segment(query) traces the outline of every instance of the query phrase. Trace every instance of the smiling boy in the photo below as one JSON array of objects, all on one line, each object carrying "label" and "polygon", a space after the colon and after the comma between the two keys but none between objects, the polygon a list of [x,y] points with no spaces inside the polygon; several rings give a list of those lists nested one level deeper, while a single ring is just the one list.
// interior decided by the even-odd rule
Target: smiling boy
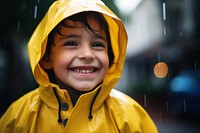
[{"label": "smiling boy", "polygon": [[54,2],[41,22],[36,29],[31,38],[28,45],[29,54],[32,71],[35,78],[39,85],[38,88],[25,95],[11,105],[0,120],[0,132],[7,132],[34,133],[38,132],[47,133],[61,132],[78,133],[129,133],[158,133],[155,125],[147,113],[136,101],[124,94],[114,89],[113,90],[121,75],[124,63],[126,51],[127,37],[126,31],[121,20],[99,0],[59,0]]},{"label": "smiling boy", "polygon": [[[46,70],[53,70],[53,78],[55,79],[51,81],[58,84],[61,89],[67,89],[70,95],[74,105],[81,94],[92,90],[103,81],[104,77],[107,72],[109,67],[108,46],[108,40],[109,36],[108,29],[103,28],[98,22],[99,21],[102,25],[107,26],[106,22],[101,14],[98,14],[94,12],[82,12],[84,13],[74,15],[67,18],[60,22],[56,28],[50,33],[49,37],[52,36],[52,42],[48,41],[47,45],[50,45],[48,51],[40,62],[41,66]],[[101,22],[103,19],[105,23]],[[107,36],[105,35],[107,30]],[[82,23],[85,21],[86,24]]]}]

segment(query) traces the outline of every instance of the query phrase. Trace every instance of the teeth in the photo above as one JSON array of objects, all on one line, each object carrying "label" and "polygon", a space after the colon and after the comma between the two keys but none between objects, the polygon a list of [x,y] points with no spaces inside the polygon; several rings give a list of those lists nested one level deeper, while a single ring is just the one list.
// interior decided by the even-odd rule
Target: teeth
[{"label": "teeth", "polygon": [[90,73],[94,71],[94,69],[74,69],[75,72],[82,73],[87,74],[85,73]]}]

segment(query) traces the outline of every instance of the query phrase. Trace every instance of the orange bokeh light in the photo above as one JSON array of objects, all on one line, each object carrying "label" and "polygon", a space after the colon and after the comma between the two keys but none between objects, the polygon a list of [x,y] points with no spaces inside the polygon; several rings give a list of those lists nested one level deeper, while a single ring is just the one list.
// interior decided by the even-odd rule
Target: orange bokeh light
[{"label": "orange bokeh light", "polygon": [[168,67],[166,63],[164,62],[158,62],[154,67],[154,73],[157,78],[162,78],[166,77],[166,76],[168,73]]}]

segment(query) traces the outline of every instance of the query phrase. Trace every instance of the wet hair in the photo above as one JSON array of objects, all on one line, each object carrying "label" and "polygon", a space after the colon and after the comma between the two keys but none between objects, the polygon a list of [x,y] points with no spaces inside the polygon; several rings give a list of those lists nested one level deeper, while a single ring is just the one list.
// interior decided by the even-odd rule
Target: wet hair
[{"label": "wet hair", "polygon": [[[112,49],[109,30],[108,24],[106,20],[101,13],[90,11],[86,11],[88,12],[82,12],[68,17],[60,22],[50,33],[48,37],[48,39],[46,49],[46,53],[45,53],[48,59],[49,58],[51,50],[51,46],[54,45],[55,45],[54,40],[54,38],[55,34],[64,35],[61,32],[61,28],[62,26],[71,27],[76,27],[69,24],[68,24],[66,20],[70,20],[74,21],[79,22],[88,30],[93,34],[97,34],[98,31],[105,31],[108,44],[108,52],[109,64],[109,68],[112,64],[114,59],[114,55]],[[96,21],[100,26],[100,30],[96,30],[91,27],[88,22],[88,19],[92,19]]]}]

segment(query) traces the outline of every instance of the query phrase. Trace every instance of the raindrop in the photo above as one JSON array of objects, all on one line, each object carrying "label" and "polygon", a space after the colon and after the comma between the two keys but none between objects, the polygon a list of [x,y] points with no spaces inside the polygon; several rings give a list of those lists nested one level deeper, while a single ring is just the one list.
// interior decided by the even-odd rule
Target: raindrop
[{"label": "raindrop", "polygon": [[144,96],[144,107],[146,107],[146,93]]},{"label": "raindrop", "polygon": [[39,0],[38,0],[37,4],[38,3],[41,1]]},{"label": "raindrop", "polygon": [[166,5],[164,1],[163,4],[163,20],[166,20]]},{"label": "raindrop", "polygon": [[37,8],[38,8],[36,4],[34,11],[34,19],[38,18],[37,17]]},{"label": "raindrop", "polygon": [[182,32],[179,33],[180,37],[182,37]]},{"label": "raindrop", "polygon": [[[166,5],[164,1],[163,4],[163,20],[166,21]],[[164,25],[163,31],[163,35],[166,36],[166,27]]]},{"label": "raindrop", "polygon": [[20,21],[18,21],[17,24],[17,31],[21,30],[20,29]]},{"label": "raindrop", "polygon": [[128,23],[127,17],[126,19],[125,17],[124,21],[123,21],[125,26],[127,27]]},{"label": "raindrop", "polygon": [[164,36],[166,36],[166,26],[165,28],[164,26],[163,31]]}]

